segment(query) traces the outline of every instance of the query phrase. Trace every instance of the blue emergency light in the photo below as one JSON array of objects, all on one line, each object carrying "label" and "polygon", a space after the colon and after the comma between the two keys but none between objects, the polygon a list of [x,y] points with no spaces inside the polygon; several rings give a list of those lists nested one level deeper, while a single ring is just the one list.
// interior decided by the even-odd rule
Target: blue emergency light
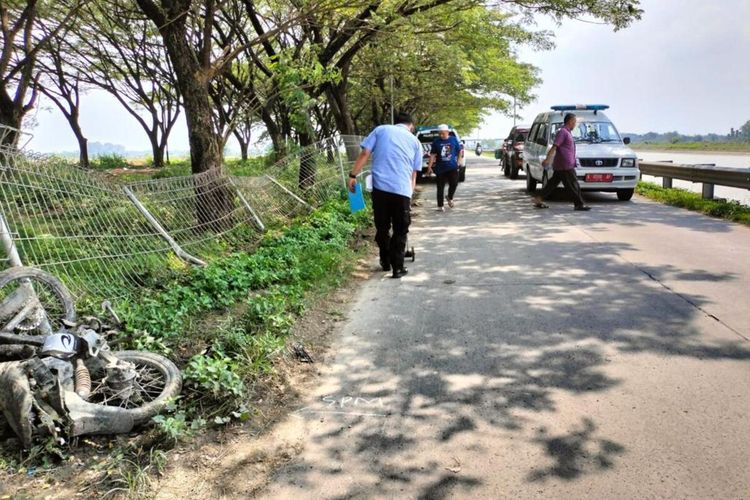
[{"label": "blue emergency light", "polygon": [[551,106],[551,109],[555,111],[562,111],[585,110],[591,110],[596,111],[609,109],[609,105],[599,104],[577,104],[573,105],[559,105]]}]

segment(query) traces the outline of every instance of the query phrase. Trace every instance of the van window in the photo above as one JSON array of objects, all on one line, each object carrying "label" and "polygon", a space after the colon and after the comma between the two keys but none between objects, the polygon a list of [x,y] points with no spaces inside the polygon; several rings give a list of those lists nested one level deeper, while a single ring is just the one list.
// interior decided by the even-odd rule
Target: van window
[{"label": "van window", "polygon": [[540,145],[545,146],[547,145],[547,136],[546,138],[547,130],[547,125],[548,124],[544,123],[540,125],[537,134],[535,142]]},{"label": "van window", "polygon": [[529,133],[528,140],[531,142],[535,142],[536,138],[536,134],[538,130],[540,124],[536,123],[534,124],[533,124],[531,129]]},{"label": "van window", "polygon": [[[592,143],[611,142],[623,142],[619,134],[611,122],[599,121],[579,121],[576,126],[571,132],[575,142],[588,142]],[[555,136],[563,124],[561,123],[552,124],[552,131]]]}]

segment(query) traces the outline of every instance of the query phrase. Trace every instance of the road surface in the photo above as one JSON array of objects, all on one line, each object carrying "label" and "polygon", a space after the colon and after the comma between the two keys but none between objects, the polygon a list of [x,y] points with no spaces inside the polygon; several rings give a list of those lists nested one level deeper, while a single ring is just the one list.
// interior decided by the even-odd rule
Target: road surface
[{"label": "road surface", "polygon": [[522,190],[523,182],[503,179],[494,161],[475,160],[459,190],[455,211],[434,212],[434,185],[426,183],[410,237],[418,255],[407,277],[399,281],[379,273],[362,288],[336,348],[335,361],[322,369],[320,386],[286,424],[295,428],[302,453],[278,471],[261,498],[553,498],[557,499],[648,498],[740,499],[750,498],[750,229],[641,199],[624,204],[605,194],[589,196],[592,212],[573,212],[571,202],[552,200],[550,210],[535,210]]}]

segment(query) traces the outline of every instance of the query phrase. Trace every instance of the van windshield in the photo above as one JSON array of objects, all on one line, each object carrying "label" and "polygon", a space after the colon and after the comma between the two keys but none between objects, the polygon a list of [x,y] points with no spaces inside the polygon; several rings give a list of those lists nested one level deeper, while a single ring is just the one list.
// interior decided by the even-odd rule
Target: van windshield
[{"label": "van windshield", "polygon": [[[575,128],[571,131],[576,143],[583,143],[622,142],[621,137],[611,122],[597,121],[598,122],[588,121],[578,121]],[[553,125],[553,133],[550,140],[553,140],[559,130],[562,126],[562,123],[557,123]]]}]

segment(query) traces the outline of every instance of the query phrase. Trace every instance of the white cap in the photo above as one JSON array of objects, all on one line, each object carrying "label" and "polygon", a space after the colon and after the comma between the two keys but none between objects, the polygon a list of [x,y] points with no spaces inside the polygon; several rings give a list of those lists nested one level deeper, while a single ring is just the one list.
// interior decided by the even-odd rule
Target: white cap
[{"label": "white cap", "polygon": [[437,128],[438,131],[449,131],[450,129],[448,125],[446,124],[439,124]]}]

